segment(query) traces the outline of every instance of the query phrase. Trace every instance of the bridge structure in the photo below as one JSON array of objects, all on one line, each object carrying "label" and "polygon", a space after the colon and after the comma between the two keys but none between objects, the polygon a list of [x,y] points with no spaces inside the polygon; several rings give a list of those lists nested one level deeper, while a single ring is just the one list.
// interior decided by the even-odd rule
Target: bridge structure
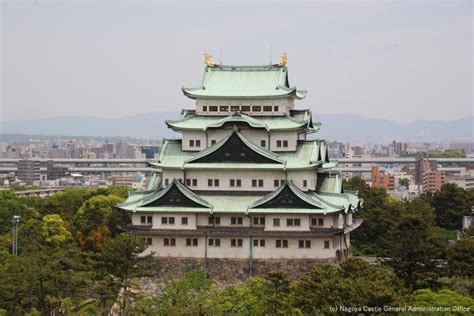
[{"label": "bridge structure", "polygon": [[[88,159],[66,158],[58,159],[30,159],[45,164],[49,161],[53,161],[54,165],[62,165],[68,167],[69,173],[101,174],[112,173],[128,173],[133,172],[150,173],[153,171],[161,171],[148,167],[145,159]],[[415,164],[415,158],[409,157],[369,157],[367,158],[349,158],[334,159],[339,163],[337,167],[332,170],[336,171],[362,173],[371,172],[371,167],[366,164],[388,165]],[[429,158],[429,160],[434,160],[441,164],[449,164],[449,167],[440,167],[439,170],[447,172],[458,172],[462,170],[466,164],[474,164],[474,157],[466,158]],[[16,173],[18,170],[17,165],[20,159],[0,158],[0,173]],[[40,167],[40,173],[46,173],[46,167]]]}]

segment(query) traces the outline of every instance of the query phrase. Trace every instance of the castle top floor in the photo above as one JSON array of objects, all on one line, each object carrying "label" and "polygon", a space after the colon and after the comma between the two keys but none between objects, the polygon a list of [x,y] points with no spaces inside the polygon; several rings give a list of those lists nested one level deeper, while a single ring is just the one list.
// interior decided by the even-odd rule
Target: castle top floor
[{"label": "castle top floor", "polygon": [[248,66],[216,65],[206,59],[207,66],[205,67],[203,79],[200,85],[196,87],[182,87],[184,95],[196,101],[196,114],[210,116],[228,115],[238,111],[254,116],[277,116],[288,115],[294,107],[294,101],[305,98],[307,92],[290,86],[288,76],[288,70],[286,62],[272,65]]}]

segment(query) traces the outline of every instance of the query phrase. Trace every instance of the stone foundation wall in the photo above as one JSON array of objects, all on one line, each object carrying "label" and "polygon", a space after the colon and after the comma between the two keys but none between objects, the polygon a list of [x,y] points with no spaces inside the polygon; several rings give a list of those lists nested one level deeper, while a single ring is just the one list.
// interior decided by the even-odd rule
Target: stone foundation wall
[{"label": "stone foundation wall", "polygon": [[[219,286],[223,286],[242,283],[250,276],[250,267],[248,259],[234,259],[212,258],[205,259],[203,258],[173,258],[155,258],[159,263],[157,277],[148,279],[143,279],[141,283],[142,290],[149,293],[155,292],[168,279],[178,277],[185,272],[199,269],[205,269],[209,277]],[[282,270],[287,271],[290,278],[297,279],[317,265],[337,263],[335,259],[253,259],[251,264],[252,276],[261,275],[265,275],[270,272]]]}]

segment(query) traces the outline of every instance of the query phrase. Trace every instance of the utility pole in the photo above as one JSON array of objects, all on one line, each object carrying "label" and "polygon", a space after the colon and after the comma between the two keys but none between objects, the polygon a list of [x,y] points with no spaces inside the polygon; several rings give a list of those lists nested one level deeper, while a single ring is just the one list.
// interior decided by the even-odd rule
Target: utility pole
[{"label": "utility pole", "polygon": [[11,221],[13,225],[12,230],[12,254],[13,256],[17,256],[18,254],[18,225],[20,218],[20,216],[18,215],[14,215],[12,221]]}]

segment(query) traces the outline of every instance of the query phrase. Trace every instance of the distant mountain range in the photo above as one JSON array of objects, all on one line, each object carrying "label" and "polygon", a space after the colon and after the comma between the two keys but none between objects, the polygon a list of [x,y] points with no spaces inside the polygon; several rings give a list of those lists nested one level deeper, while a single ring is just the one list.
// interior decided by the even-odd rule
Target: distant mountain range
[{"label": "distant mountain range", "polygon": [[[330,140],[353,141],[387,142],[392,140],[414,142],[449,140],[474,141],[474,116],[452,121],[416,121],[405,125],[382,119],[373,119],[351,114],[313,114],[313,120],[322,123],[321,131],[313,137]],[[168,129],[164,123],[165,119],[175,119],[179,118],[179,112],[153,112],[120,118],[74,117],[58,117],[42,119],[10,121],[2,122],[0,128],[0,133],[6,134],[84,136],[111,137],[115,136],[124,137],[174,138],[180,136]]]}]

